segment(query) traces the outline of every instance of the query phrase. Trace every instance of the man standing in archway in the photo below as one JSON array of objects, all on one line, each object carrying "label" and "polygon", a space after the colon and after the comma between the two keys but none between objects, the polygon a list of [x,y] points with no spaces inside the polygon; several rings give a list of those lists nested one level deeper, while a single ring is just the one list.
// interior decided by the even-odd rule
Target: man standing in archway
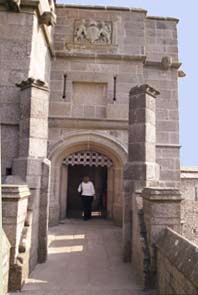
[{"label": "man standing in archway", "polygon": [[87,220],[91,218],[91,214],[92,208],[93,197],[95,196],[95,189],[93,184],[90,180],[88,176],[85,176],[82,181],[78,188],[78,192],[81,194],[81,198],[83,210],[84,216],[84,220]]}]

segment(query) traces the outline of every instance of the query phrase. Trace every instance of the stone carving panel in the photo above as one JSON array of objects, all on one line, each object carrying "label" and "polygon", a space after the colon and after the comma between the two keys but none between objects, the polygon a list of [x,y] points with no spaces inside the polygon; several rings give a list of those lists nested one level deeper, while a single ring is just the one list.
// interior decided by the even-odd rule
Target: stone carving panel
[{"label": "stone carving panel", "polygon": [[82,43],[104,45],[110,45],[112,42],[112,22],[108,21],[100,21],[81,19],[83,20],[76,20],[74,24],[74,42],[77,43]]}]

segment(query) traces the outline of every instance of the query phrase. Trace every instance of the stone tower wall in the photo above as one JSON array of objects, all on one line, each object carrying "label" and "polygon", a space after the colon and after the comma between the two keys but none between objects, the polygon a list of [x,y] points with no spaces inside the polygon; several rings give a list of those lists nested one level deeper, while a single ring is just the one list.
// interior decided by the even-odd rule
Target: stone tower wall
[{"label": "stone tower wall", "polygon": [[[123,127],[116,136],[122,143],[127,144],[127,131],[122,121],[128,121],[128,113],[129,91],[132,87],[146,83],[158,90],[160,94],[156,102],[157,140],[156,148],[157,162],[160,166],[160,178],[162,186],[179,186],[179,137],[178,114],[178,96],[177,87],[178,69],[179,65],[178,60],[177,35],[177,19],[152,17],[147,16],[144,10],[115,9],[111,8],[70,7],[58,4],[57,11],[57,23],[54,34],[56,58],[52,65],[51,79],[49,143],[52,148],[59,138],[70,131],[88,129],[100,130],[99,124],[91,119],[103,121],[103,129],[109,120],[119,121]],[[111,24],[112,32],[110,44],[91,42],[84,40],[76,41],[76,26],[82,25],[83,19],[88,31],[94,21],[98,23],[107,22]],[[114,79],[116,75],[116,101],[113,101]],[[64,75],[66,75],[65,97],[63,99],[64,85]],[[84,119],[89,119],[89,123],[83,128]],[[75,126],[71,123],[74,118],[79,121]],[[114,135],[111,128],[106,127],[105,129]],[[98,96],[103,90],[103,98]],[[93,93],[98,93],[97,97],[93,98]],[[61,128],[64,122],[65,128]]]},{"label": "stone tower wall", "polygon": [[[32,269],[37,262],[38,254],[38,240],[43,237],[39,237],[39,210],[40,202],[39,187],[41,182],[40,163],[38,162],[47,156],[47,148],[36,145],[36,141],[41,143],[45,128],[46,130],[46,143],[47,145],[48,121],[47,123],[48,111],[48,104],[47,104],[45,121],[40,124],[30,117],[42,117],[42,99],[43,101],[42,91],[33,92],[35,97],[30,98],[31,94],[26,91],[27,97],[23,94],[21,89],[16,86],[30,77],[36,80],[41,85],[44,80],[45,85],[49,84],[50,68],[51,60],[53,56],[52,43],[52,26],[47,24],[43,14],[50,11],[54,1],[42,0],[40,1],[21,1],[21,6],[6,6],[4,1],[0,1],[0,45],[1,51],[0,62],[1,66],[0,85],[0,105],[2,132],[2,157],[3,161],[2,166],[2,176],[4,180],[7,174],[13,173],[19,175],[26,181],[31,190],[31,196],[29,204],[29,210],[33,210],[33,223],[30,268]],[[35,162],[29,159],[25,162],[28,157],[34,157]],[[29,99],[33,101],[28,105]],[[35,142],[35,145],[33,149],[33,142]],[[35,124],[37,131],[35,133]],[[45,149],[45,154],[42,153]]]}]

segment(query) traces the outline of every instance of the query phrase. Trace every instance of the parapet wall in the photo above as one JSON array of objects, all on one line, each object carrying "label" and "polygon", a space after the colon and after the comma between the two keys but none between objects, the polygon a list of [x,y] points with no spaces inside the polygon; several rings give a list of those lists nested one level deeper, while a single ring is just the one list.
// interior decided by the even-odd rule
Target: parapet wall
[{"label": "parapet wall", "polygon": [[169,228],[164,230],[164,234],[158,242],[157,245],[157,258],[158,280],[158,284],[159,294],[189,295],[193,295],[198,294],[198,247],[194,244]]},{"label": "parapet wall", "polygon": [[182,233],[185,237],[194,242],[198,245],[198,167],[185,167],[181,169],[181,188],[182,196],[184,200],[182,202],[182,222],[183,224],[182,229]]}]

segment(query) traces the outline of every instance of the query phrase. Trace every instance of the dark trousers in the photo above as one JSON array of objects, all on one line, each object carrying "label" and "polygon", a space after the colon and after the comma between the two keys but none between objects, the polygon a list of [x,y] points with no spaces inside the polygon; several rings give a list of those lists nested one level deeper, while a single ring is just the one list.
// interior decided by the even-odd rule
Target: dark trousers
[{"label": "dark trousers", "polygon": [[82,195],[81,198],[82,204],[84,215],[84,220],[90,219],[91,217],[92,205],[93,197],[91,196],[86,196]]}]

